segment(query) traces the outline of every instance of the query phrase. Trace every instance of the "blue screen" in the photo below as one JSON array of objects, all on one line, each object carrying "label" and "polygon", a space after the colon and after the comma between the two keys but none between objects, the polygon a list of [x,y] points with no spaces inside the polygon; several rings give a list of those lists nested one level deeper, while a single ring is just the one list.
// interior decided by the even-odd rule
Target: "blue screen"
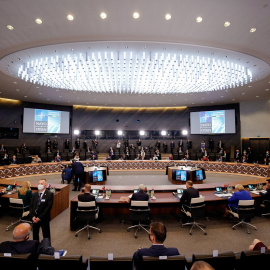
[{"label": "blue screen", "polygon": [[196,179],[199,180],[203,180],[203,175],[202,170],[197,170],[196,173]]},{"label": "blue screen", "polygon": [[187,179],[187,171],[183,170],[176,170],[176,180],[186,181]]},{"label": "blue screen", "polygon": [[93,171],[93,182],[96,182],[103,181],[103,172],[101,171]]}]

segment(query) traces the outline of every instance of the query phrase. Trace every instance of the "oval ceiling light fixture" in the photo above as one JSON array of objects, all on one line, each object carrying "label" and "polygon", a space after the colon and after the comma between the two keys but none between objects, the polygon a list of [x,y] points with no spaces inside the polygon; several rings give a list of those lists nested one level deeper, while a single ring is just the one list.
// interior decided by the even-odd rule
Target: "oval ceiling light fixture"
[{"label": "oval ceiling light fixture", "polygon": [[[261,80],[270,74],[270,68],[267,63],[253,56],[233,51],[209,47],[183,44],[144,42],[126,42],[84,42],[57,44],[27,49],[7,55],[0,60],[0,71],[12,77],[32,83],[36,86],[43,86],[51,88],[79,91],[86,91],[90,93],[135,94],[170,94],[208,92],[229,89],[249,84],[254,80]],[[91,52],[88,51],[91,45]]]},{"label": "oval ceiling light fixture", "polygon": [[230,22],[228,21],[227,20],[224,24],[224,27],[229,27],[230,26]]},{"label": "oval ceiling light fixture", "polygon": [[137,12],[135,12],[134,11],[133,16],[134,19],[138,19],[140,16],[141,15]]},{"label": "oval ceiling light fixture", "polygon": [[256,28],[251,28],[250,31],[252,33],[256,31]]},{"label": "oval ceiling light fixture", "polygon": [[15,28],[11,25],[7,25],[7,27],[6,25],[7,29],[12,30]]},{"label": "oval ceiling light fixture", "polygon": [[100,18],[102,19],[106,19],[107,18],[107,14],[105,12],[101,12],[103,13],[100,13]]},{"label": "oval ceiling light fixture", "polygon": [[197,17],[196,20],[197,24],[198,23],[202,22],[202,17]]},{"label": "oval ceiling light fixture", "polygon": [[165,16],[165,20],[170,20],[172,16],[170,15],[172,14],[167,13]]},{"label": "oval ceiling light fixture", "polygon": [[36,18],[38,19],[35,19],[35,22],[38,24],[42,24],[42,20],[40,18]]},{"label": "oval ceiling light fixture", "polygon": [[69,21],[73,21],[74,20],[74,16],[70,14],[69,15],[68,13],[67,18]]}]

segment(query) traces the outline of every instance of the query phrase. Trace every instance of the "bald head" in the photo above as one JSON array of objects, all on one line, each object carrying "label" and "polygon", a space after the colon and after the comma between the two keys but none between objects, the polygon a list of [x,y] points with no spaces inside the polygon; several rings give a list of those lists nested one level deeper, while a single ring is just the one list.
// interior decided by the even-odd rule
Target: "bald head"
[{"label": "bald head", "polygon": [[26,223],[22,223],[18,225],[17,225],[13,231],[13,241],[16,242],[24,241],[28,240],[31,229],[31,228],[30,224]]}]

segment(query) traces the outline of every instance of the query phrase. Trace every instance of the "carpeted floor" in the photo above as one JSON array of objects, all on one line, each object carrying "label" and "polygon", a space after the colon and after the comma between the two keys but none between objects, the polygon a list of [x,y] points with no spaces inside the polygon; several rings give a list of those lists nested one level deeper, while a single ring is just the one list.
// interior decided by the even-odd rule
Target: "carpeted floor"
[{"label": "carpeted floor", "polygon": [[[266,245],[270,245],[270,235],[268,232],[270,222],[269,218],[256,217],[252,220],[252,224],[257,225],[258,231],[252,230],[250,235],[240,228],[232,230],[228,219],[222,218],[220,214],[209,215],[210,220],[201,220],[207,227],[207,235],[204,235],[199,229],[195,229],[193,235],[189,235],[189,228],[181,228],[178,217],[169,215],[157,216],[153,216],[153,221],[161,221],[165,223],[168,231],[165,245],[178,248],[181,254],[190,256],[194,253],[210,253],[214,250],[222,252],[231,250],[237,252],[248,248],[249,244],[256,238],[263,240]],[[51,222],[51,227],[52,245],[57,249],[66,249],[69,254],[81,254],[87,257],[91,255],[105,256],[109,253],[113,253],[116,256],[132,255],[137,248],[142,247],[149,247],[151,244],[145,231],[140,231],[136,240],[134,237],[134,231],[127,232],[127,227],[131,225],[128,216],[104,216],[105,220],[97,225],[103,232],[90,231],[91,239],[87,240],[87,232],[85,231],[79,234],[77,238],[74,236],[74,232],[69,230],[69,218],[70,212],[68,208]],[[148,184],[161,184],[166,185],[170,184],[165,173],[160,171],[150,172],[143,171],[139,172],[110,172],[107,183],[109,185],[137,185],[141,183]],[[207,172],[207,178],[204,183],[211,183],[231,181],[236,182],[240,180],[253,179],[259,181],[260,178],[250,176]],[[12,239],[12,231],[5,232],[6,225],[7,227],[14,219],[6,215],[1,215],[0,220],[0,242]],[[61,182],[61,174],[49,174],[44,175],[50,184]],[[41,176],[31,176],[26,179],[32,182],[38,182]],[[71,191],[72,185],[70,188],[70,199],[74,198],[78,193]],[[125,223],[119,222],[123,219]]]}]

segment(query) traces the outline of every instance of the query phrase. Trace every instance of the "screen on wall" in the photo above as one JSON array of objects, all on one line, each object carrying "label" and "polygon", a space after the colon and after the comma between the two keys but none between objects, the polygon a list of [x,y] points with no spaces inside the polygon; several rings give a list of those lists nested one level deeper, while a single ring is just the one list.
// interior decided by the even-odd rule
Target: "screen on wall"
[{"label": "screen on wall", "polygon": [[41,109],[24,108],[23,121],[23,133],[46,133],[65,134],[69,134],[70,113],[66,111],[49,110]]},{"label": "screen on wall", "polygon": [[235,110],[233,109],[231,110],[223,110],[209,111],[191,112],[190,115],[190,134],[223,134],[234,133],[236,132],[235,121]]}]

